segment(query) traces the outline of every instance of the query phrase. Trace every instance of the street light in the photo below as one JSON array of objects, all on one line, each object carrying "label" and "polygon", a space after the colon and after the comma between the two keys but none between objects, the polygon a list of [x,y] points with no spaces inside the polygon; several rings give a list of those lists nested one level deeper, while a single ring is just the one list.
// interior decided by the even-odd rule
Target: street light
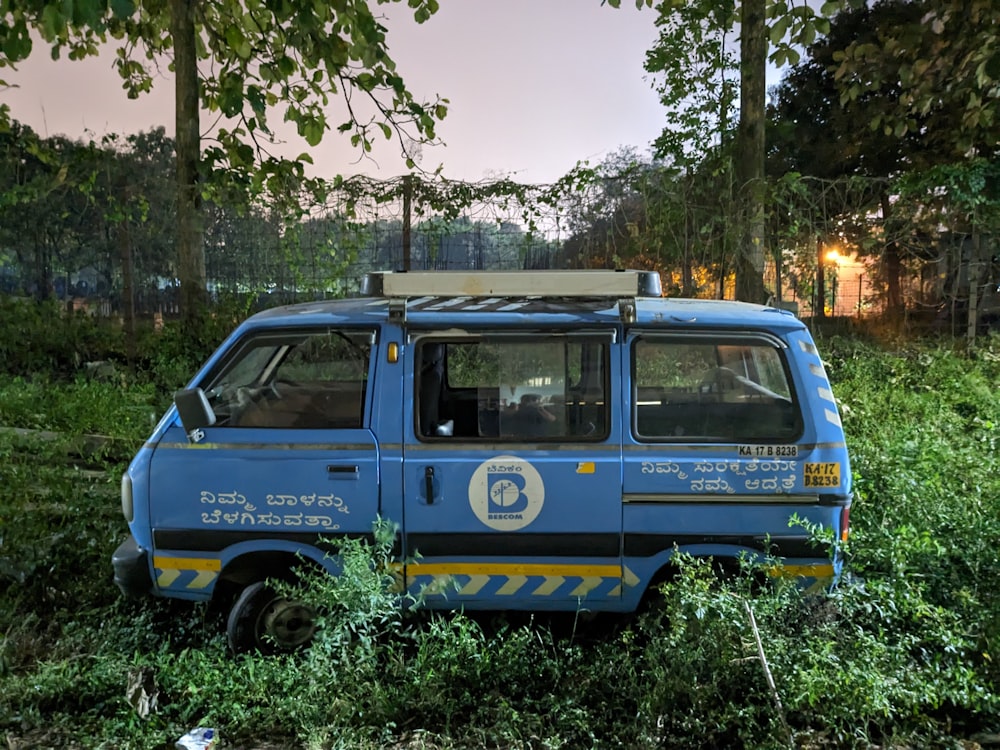
[{"label": "street light", "polygon": [[827,267],[832,273],[830,287],[831,314],[836,314],[836,305],[839,277],[838,271],[841,265],[850,262],[850,257],[841,254],[838,246],[834,245],[825,250],[822,241],[817,241],[817,250],[816,293],[816,303],[813,313],[819,317],[825,317],[826,285]]},{"label": "street light", "polygon": [[[836,245],[828,246],[830,248],[824,252],[824,244],[818,237],[817,242],[817,259],[815,303],[813,313],[815,317],[825,317],[826,286],[825,281],[825,266],[832,263],[836,267],[842,257]],[[832,288],[833,298],[832,311],[835,305],[837,277],[834,275]]]}]

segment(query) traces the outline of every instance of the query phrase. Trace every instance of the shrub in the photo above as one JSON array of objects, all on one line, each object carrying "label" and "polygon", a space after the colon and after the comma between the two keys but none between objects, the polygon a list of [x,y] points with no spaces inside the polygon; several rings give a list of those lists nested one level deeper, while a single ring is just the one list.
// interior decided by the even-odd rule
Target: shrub
[{"label": "shrub", "polygon": [[84,363],[99,360],[124,360],[124,340],[121,328],[106,320],[90,316],[83,312],[66,312],[57,301],[42,302],[0,295],[0,368],[7,374],[46,373],[60,377],[69,376],[80,370]]},{"label": "shrub", "polygon": [[[53,440],[0,435],[0,729],[26,746],[147,747],[169,745],[196,724],[214,725],[233,746],[342,747],[777,747],[800,746],[947,746],[1000,723],[998,653],[1000,602],[992,593],[1000,574],[1000,458],[998,453],[1000,342],[988,339],[972,359],[933,345],[913,345],[888,354],[856,340],[831,339],[823,349],[850,442],[856,491],[847,555],[850,578],[830,594],[806,600],[797,589],[762,585],[752,572],[721,579],[706,561],[681,558],[676,576],[651,597],[650,611],[621,621],[595,622],[585,638],[576,618],[411,613],[394,589],[391,528],[382,527],[372,543],[351,539],[335,549],[344,573],[315,580],[306,593],[323,610],[323,627],[307,652],[274,657],[229,655],[217,613],[205,606],[163,601],[124,602],[110,583],[109,556],[124,533],[117,497],[122,454],[100,455],[85,465],[70,452],[73,437],[93,430],[137,441],[146,437],[151,402],[163,397],[160,386],[34,376],[0,381],[0,422],[66,433]],[[125,685],[141,669],[155,680],[157,708],[143,720],[125,698]],[[169,331],[159,342],[164,360],[188,350],[182,338]],[[776,689],[772,694],[757,647],[758,636]]]}]

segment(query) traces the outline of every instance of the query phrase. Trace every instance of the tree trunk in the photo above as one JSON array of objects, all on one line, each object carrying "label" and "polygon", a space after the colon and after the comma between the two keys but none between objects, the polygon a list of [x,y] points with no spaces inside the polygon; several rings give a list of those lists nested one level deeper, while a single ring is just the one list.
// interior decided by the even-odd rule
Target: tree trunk
[{"label": "tree trunk", "polygon": [[[127,210],[117,226],[117,234],[122,272],[122,311],[125,340],[126,356],[129,369],[134,370],[137,357],[137,350],[135,308],[134,266],[128,215]],[[130,203],[131,192],[127,183],[123,181],[120,187],[122,204],[126,206]]]},{"label": "tree trunk", "polygon": [[695,296],[692,251],[695,233],[693,226],[692,212],[689,206],[687,195],[690,190],[692,181],[690,166],[687,171],[687,178],[681,183],[684,189],[682,196],[683,226],[681,274],[681,296],[686,298]]},{"label": "tree trunk", "polygon": [[969,287],[968,300],[969,298],[966,332],[966,347],[970,352],[974,347],[978,329],[979,305],[982,286],[983,266],[981,236],[977,230],[972,236],[972,253],[968,269]]},{"label": "tree trunk", "polygon": [[38,301],[45,301],[54,296],[54,286],[52,278],[51,255],[47,238],[35,238],[35,296]]},{"label": "tree trunk", "polygon": [[735,177],[741,229],[736,268],[736,299],[744,301],[762,303],[767,300],[763,277],[765,261],[765,217],[764,202],[766,194],[764,178],[765,148],[766,61],[768,41],[765,20],[765,0],[741,0],[741,91],[740,120],[735,149]]},{"label": "tree trunk", "polygon": [[893,238],[894,234],[891,226],[892,212],[891,202],[887,193],[883,193],[880,198],[884,231],[887,239],[884,251],[884,262],[886,289],[886,316],[889,321],[898,322],[903,319],[904,308],[901,285],[901,261],[898,243]]},{"label": "tree trunk", "polygon": [[411,271],[411,206],[413,189],[412,182],[412,175],[407,174],[402,178],[403,202],[402,231],[402,271]]},{"label": "tree trunk", "polygon": [[173,38],[175,85],[178,242],[178,276],[180,283],[180,307],[184,327],[190,333],[197,333],[207,305],[205,260],[203,238],[203,216],[199,172],[200,150],[199,93],[194,15],[198,0],[170,0],[171,20],[171,33]]},{"label": "tree trunk", "polygon": [[817,266],[815,284],[815,300],[814,304],[813,317],[821,319],[825,317],[825,301],[826,297],[825,280],[825,261],[822,238],[817,236],[816,258]]}]

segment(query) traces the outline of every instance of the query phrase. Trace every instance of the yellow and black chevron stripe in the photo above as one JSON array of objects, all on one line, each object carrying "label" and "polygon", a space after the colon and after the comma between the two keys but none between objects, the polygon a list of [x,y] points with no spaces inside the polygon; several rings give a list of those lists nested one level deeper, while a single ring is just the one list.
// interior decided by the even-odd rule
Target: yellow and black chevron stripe
[{"label": "yellow and black chevron stripe", "polygon": [[591,594],[598,594],[603,597],[617,597],[622,595],[622,586],[636,586],[640,580],[627,568],[617,564],[567,564],[433,562],[429,563],[411,563],[406,566],[406,578],[407,588],[420,590],[427,595],[452,593],[462,597],[503,597],[523,596],[561,598],[584,598]]},{"label": "yellow and black chevron stripe", "polygon": [[772,578],[791,579],[801,588],[804,594],[810,595],[819,593],[830,586],[835,577],[834,566],[830,563],[796,565],[792,564],[772,566],[767,571]]},{"label": "yellow and black chevron stripe", "polygon": [[199,558],[154,556],[153,563],[155,570],[154,574],[158,588],[184,588],[195,591],[205,589],[214,583],[221,570],[221,561],[213,558]]}]

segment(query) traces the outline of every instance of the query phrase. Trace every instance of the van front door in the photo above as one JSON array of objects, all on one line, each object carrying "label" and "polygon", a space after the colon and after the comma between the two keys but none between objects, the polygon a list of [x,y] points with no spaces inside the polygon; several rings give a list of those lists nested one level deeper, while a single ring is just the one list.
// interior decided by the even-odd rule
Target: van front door
[{"label": "van front door", "polygon": [[[370,533],[379,509],[379,448],[372,430],[371,370],[376,331],[321,328],[263,331],[237,342],[200,383],[215,414],[215,424],[198,430],[194,442],[177,422],[168,428],[154,450],[149,477],[154,574],[159,589],[181,598],[207,598],[221,569],[236,557],[279,552],[291,555],[317,543],[318,538]],[[265,570],[266,575],[281,575],[281,570]]]},{"label": "van front door", "polygon": [[618,353],[610,333],[541,332],[517,335],[500,331],[471,334],[429,333],[411,333],[412,377],[407,379],[407,402],[414,404],[413,417],[404,429],[404,478],[406,579],[411,593],[420,592],[429,606],[493,609],[617,609],[621,600],[621,406],[609,394],[620,392],[619,368],[610,365]]}]

